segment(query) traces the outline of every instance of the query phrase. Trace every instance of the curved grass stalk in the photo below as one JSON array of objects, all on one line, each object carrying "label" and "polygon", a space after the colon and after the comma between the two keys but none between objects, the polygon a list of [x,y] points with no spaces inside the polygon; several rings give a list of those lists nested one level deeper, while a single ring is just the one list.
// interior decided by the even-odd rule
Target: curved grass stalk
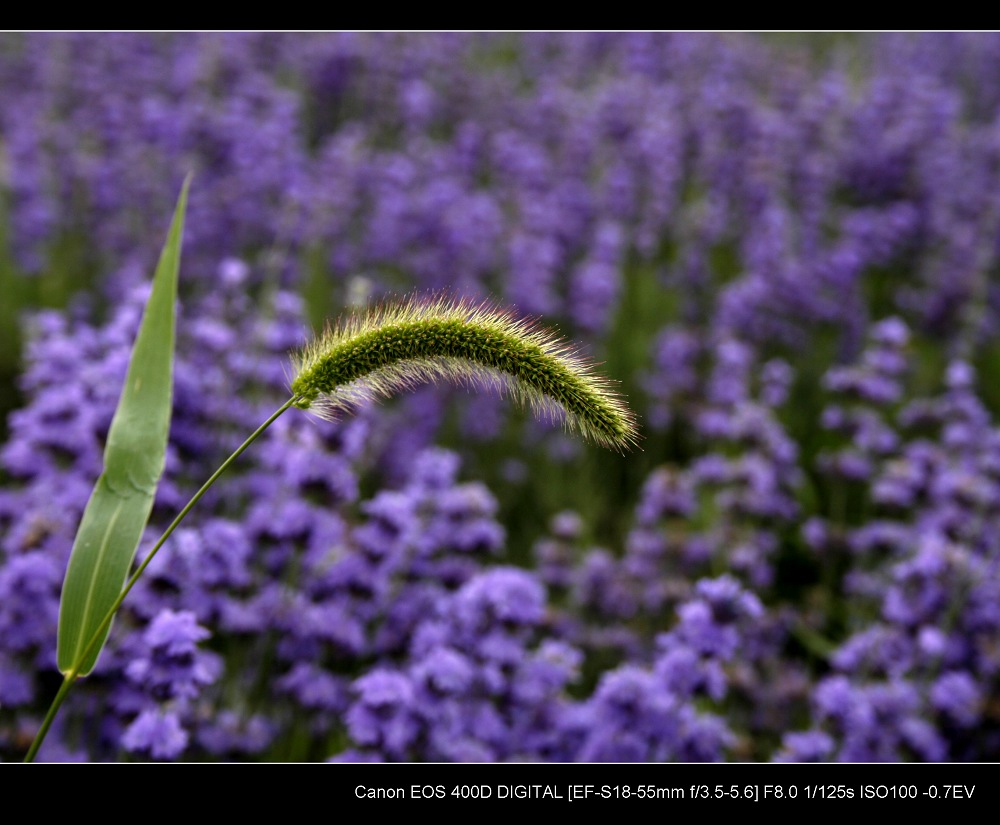
[{"label": "curved grass stalk", "polygon": [[636,445],[638,438],[634,416],[611,382],[596,371],[595,366],[553,333],[488,302],[475,303],[439,295],[424,299],[413,297],[387,302],[341,320],[300,352],[291,391],[302,399],[296,405],[334,419],[367,398],[387,397],[424,381],[443,379],[473,385],[490,384],[507,391],[514,400],[540,414],[561,419],[569,429],[598,444],[621,451]]}]

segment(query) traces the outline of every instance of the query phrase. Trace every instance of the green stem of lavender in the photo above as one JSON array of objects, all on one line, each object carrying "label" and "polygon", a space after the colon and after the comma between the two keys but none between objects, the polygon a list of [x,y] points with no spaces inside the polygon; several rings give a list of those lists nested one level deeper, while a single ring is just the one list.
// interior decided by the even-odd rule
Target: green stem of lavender
[{"label": "green stem of lavender", "polygon": [[242,453],[280,416],[301,398],[296,395],[289,399],[244,441],[222,464],[194,495],[167,528],[125,585],[75,664],[66,674],[63,682],[51,705],[25,758],[24,762],[33,762],[66,696],[78,677],[81,668],[106,631],[124,600],[161,547],[194,506],[215,482]]}]

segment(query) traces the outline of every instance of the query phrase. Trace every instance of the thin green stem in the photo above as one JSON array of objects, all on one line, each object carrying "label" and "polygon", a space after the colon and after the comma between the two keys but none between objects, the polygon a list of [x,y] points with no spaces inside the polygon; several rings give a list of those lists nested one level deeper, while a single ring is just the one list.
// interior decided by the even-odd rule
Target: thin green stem
[{"label": "thin green stem", "polygon": [[33,762],[38,751],[47,734],[62,703],[77,677],[67,674],[47,713],[25,758],[26,763]]},{"label": "thin green stem", "polygon": [[66,674],[62,686],[54,699],[38,732],[25,758],[25,762],[32,762],[45,738],[58,710],[78,676],[81,669],[95,647],[100,642],[122,603],[159,550],[195,505],[236,459],[281,415],[301,399],[295,394],[277,410],[262,424],[232,453],[192,497],[167,528],[127,582],[92,637],[82,654]]}]

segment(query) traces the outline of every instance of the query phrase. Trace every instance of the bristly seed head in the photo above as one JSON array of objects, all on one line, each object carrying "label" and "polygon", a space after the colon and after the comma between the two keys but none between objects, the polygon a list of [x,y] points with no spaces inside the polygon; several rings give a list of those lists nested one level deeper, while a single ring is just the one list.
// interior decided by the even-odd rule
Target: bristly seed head
[{"label": "bristly seed head", "polygon": [[387,397],[423,382],[444,378],[461,383],[491,385],[507,390],[516,402],[530,406],[535,412],[561,418],[567,427],[604,446],[623,451],[636,445],[638,438],[634,415],[608,379],[596,372],[594,365],[553,333],[492,304],[436,295],[425,298],[413,297],[387,301],[341,319],[295,356],[295,376],[291,386],[298,408],[316,410],[322,417],[335,418],[367,398]]}]

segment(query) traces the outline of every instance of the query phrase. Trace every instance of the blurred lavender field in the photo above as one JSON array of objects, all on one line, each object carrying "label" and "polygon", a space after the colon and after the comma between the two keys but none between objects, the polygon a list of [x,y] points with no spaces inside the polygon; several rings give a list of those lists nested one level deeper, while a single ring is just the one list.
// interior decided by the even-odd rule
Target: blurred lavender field
[{"label": "blurred lavender field", "polygon": [[289,413],[193,513],[129,598],[96,671],[72,693],[39,757],[47,760],[694,761],[959,761],[1000,759],[1000,197],[1000,35],[939,34],[795,38],[683,34],[0,34],[0,640],[0,760],[22,758],[60,681],[54,657],[59,592],[74,533],[95,479],[148,284],[182,177],[194,170],[182,268],[174,417],[166,472],[141,555],[183,502],[286,396],[287,354],[326,318],[385,293],[443,289],[507,303],[576,339],[621,382],[642,422],[643,450],[622,456],[586,445],[490,396],[431,386],[336,424]]}]

